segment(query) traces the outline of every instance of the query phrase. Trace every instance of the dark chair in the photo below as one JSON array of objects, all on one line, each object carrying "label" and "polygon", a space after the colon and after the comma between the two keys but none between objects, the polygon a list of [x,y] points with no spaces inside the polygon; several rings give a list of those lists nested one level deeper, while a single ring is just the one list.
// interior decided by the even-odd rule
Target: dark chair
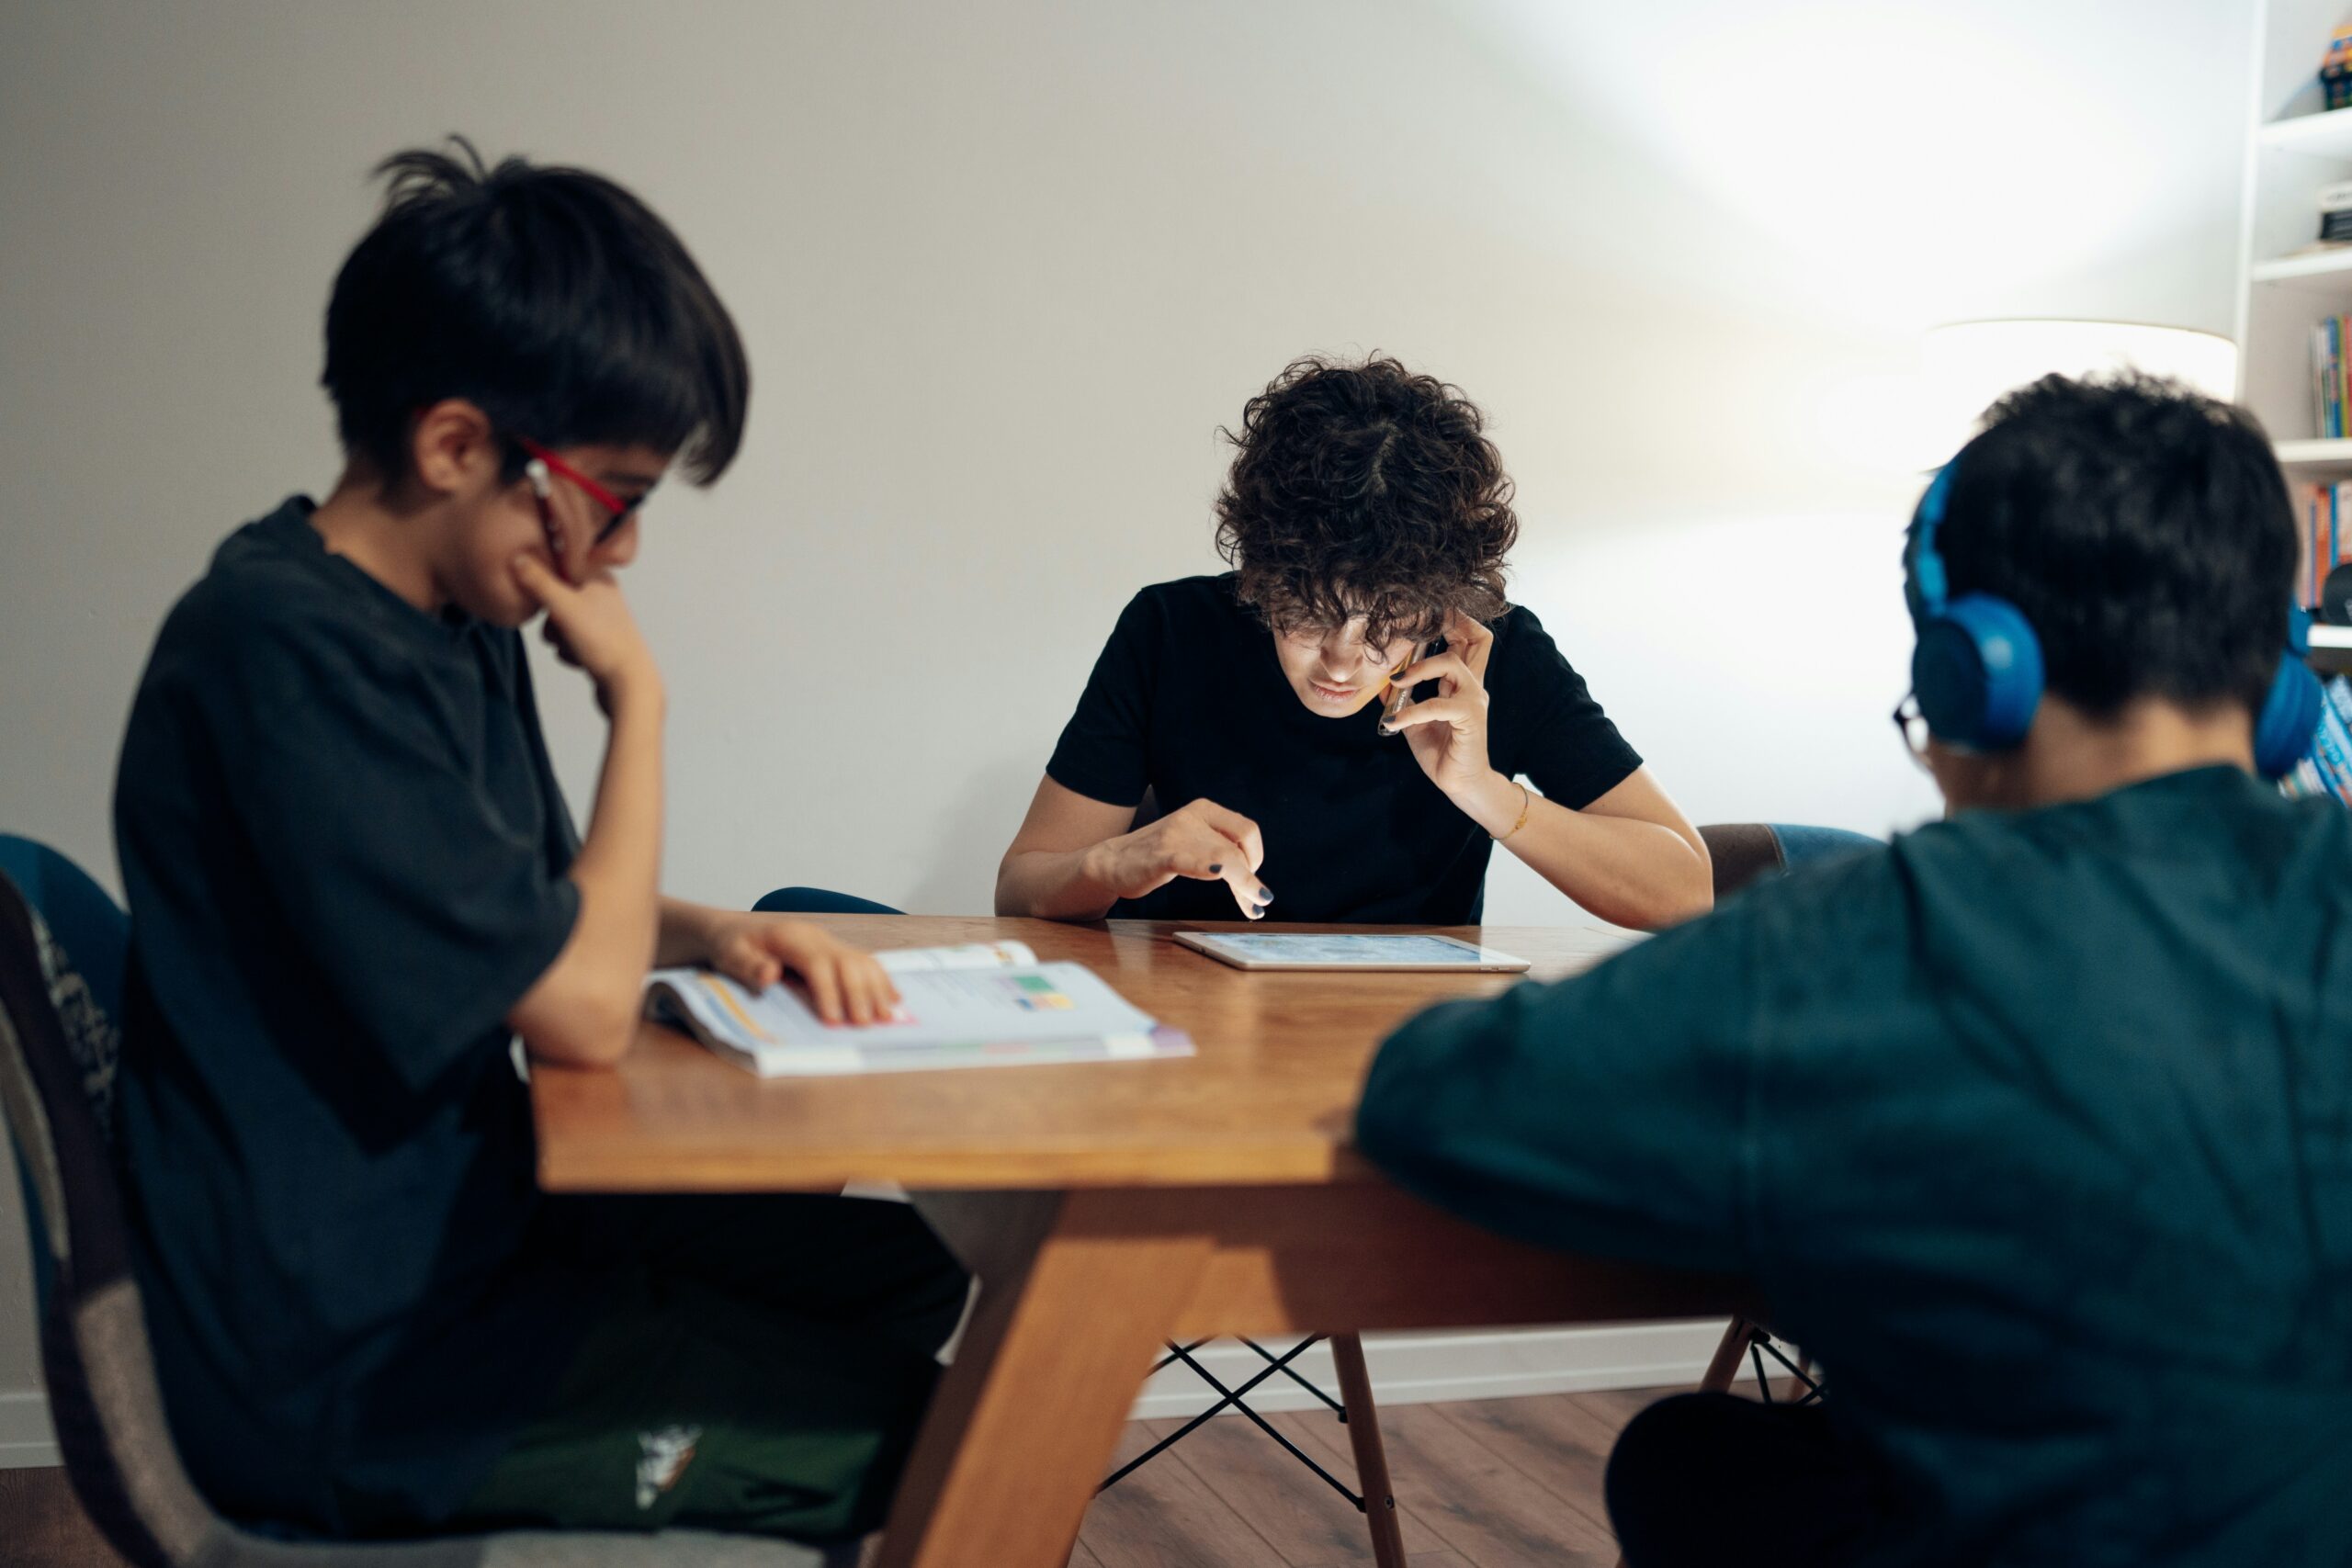
[{"label": "dark chair", "polygon": [[[1706,825],[1698,829],[1713,861],[1714,897],[1719,901],[1757,882],[1849,855],[1883,847],[1880,840],[1847,829],[1812,826],[1755,823]],[[1800,1402],[1819,1398],[1820,1387],[1804,1357],[1792,1360],[1763,1325],[1736,1318],[1729,1325],[1700,1384],[1706,1391],[1725,1391],[1737,1376],[1743,1358],[1751,1362],[1760,1393],[1768,1403],[1773,1396],[1764,1359],[1768,1355],[1805,1387]]]},{"label": "dark chair", "polygon": [[823,889],[801,886],[790,886],[776,889],[761,897],[753,907],[753,912],[900,915],[902,910],[858,897]]},{"label": "dark chair", "polygon": [[[169,1433],[130,1262],[130,1242],[102,1118],[110,1102],[115,1051],[123,926],[120,911],[63,857],[26,840],[0,839],[0,1099],[28,1193],[27,1218],[34,1250],[43,1368],[52,1418],[71,1483],[89,1517],[118,1552],[138,1568],[329,1568],[342,1562],[388,1568],[815,1568],[854,1562],[854,1549],[832,1552],[766,1539],[682,1531],[645,1534],[526,1531],[391,1543],[289,1541],[262,1538],[220,1518],[189,1482]],[[89,964],[43,918],[54,907],[57,931],[74,931]]]}]

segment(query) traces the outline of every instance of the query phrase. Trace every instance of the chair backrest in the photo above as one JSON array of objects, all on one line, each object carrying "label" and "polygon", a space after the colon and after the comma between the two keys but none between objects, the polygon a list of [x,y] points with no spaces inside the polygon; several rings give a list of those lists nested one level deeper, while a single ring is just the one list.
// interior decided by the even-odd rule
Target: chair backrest
[{"label": "chair backrest", "polygon": [[45,1257],[50,1282],[40,1310],[42,1361],[51,1418],[71,1481],[87,1513],[119,1552],[143,1568],[167,1568],[189,1562],[223,1527],[188,1481],[169,1439],[131,1269],[130,1235],[107,1145],[90,1097],[94,1070],[110,1093],[112,1061],[95,1069],[70,1040],[69,1019],[94,1006],[89,987],[14,880],[0,875],[0,1102],[32,1190],[28,1218]]},{"label": "chair backrest", "polygon": [[0,875],[9,879],[46,929],[57,962],[52,1001],[62,1016],[69,1048],[84,1077],[84,1090],[103,1136],[111,1142],[114,1073],[119,1052],[119,1026],[128,947],[128,918],[108,894],[68,858],[40,842],[0,833]]},{"label": "chair backrest", "polygon": [[116,901],[71,859],[40,841],[0,832],[0,874],[14,882],[87,986],[93,999],[108,1014],[119,1019],[128,946],[128,917]]},{"label": "chair backrest", "polygon": [[1788,824],[1707,824],[1697,829],[1712,857],[1714,896],[1720,900],[1753,883],[1805,865],[1881,845],[1879,840],[1844,829]]}]

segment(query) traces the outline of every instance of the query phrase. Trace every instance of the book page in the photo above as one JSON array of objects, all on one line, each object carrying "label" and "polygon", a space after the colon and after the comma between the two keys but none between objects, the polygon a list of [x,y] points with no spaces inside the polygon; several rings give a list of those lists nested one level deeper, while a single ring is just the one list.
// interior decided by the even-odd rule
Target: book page
[{"label": "book page", "polygon": [[777,1047],[834,1048],[850,1044],[867,1051],[981,1043],[1069,1041],[1149,1034],[1156,1023],[1080,964],[1060,963],[1010,967],[993,963],[985,967],[894,969],[903,1000],[890,1020],[865,1026],[825,1024],[791,985],[780,984],[755,995],[724,976],[697,969],[657,970],[650,980],[683,1004],[707,1031],[747,1050]]},{"label": "book page", "polygon": [[993,942],[955,946],[883,950],[872,954],[893,976],[918,970],[974,969],[1036,965],[1036,955],[1026,944],[1016,942]]}]

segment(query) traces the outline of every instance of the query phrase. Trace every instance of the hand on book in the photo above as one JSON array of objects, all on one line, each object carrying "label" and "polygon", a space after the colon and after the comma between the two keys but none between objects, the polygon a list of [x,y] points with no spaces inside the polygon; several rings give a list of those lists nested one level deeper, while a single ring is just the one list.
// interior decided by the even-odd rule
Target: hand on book
[{"label": "hand on book", "polygon": [[887,1016],[899,1002],[899,989],[885,968],[868,953],[847,944],[814,924],[777,915],[731,915],[711,926],[707,964],[753,991],[763,990],[789,975],[802,983],[818,1015],[828,1023],[870,1024]]}]

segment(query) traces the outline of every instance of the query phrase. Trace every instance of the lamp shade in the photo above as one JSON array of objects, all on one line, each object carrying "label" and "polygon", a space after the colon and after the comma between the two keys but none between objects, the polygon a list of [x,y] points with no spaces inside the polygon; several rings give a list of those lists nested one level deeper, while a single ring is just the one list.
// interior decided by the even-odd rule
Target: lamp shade
[{"label": "lamp shade", "polygon": [[1940,453],[1948,456],[1966,442],[1986,407],[2004,394],[2052,373],[2074,377],[2129,369],[2174,378],[2198,392],[2224,400],[2234,398],[2238,347],[2227,338],[2195,330],[2135,323],[2069,320],[1996,320],[1956,323],[1931,329],[1921,345],[1926,414]]}]

